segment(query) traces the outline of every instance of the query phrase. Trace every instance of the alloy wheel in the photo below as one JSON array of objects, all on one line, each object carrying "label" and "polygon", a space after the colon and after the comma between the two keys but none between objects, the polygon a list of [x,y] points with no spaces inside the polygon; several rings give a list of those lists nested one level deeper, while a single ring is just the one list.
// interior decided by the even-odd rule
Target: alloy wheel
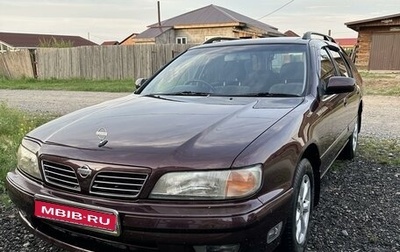
[{"label": "alloy wheel", "polygon": [[305,242],[308,228],[311,209],[311,182],[309,177],[306,173],[302,179],[296,207],[296,234],[295,232],[297,243],[302,244]]}]

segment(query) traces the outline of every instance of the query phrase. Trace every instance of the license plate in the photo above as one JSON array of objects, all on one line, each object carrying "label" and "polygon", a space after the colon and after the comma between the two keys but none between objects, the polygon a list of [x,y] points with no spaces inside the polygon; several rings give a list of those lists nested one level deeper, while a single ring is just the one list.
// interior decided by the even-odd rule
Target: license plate
[{"label": "license plate", "polygon": [[35,203],[34,214],[36,217],[78,226],[99,232],[107,233],[115,235],[119,235],[119,231],[118,212],[114,210],[98,207],[67,201],[58,202],[52,198],[45,196],[35,196]]}]

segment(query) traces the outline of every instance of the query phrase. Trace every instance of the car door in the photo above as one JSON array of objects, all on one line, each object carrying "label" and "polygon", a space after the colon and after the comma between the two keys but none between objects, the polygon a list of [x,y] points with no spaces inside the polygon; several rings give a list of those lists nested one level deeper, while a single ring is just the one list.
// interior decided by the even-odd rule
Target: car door
[{"label": "car door", "polygon": [[347,104],[346,104],[348,95],[347,93],[326,95],[323,93],[328,82],[331,77],[341,75],[333,56],[332,49],[323,46],[320,51],[319,81],[320,97],[320,101],[317,110],[315,111],[318,116],[318,119],[314,129],[315,136],[319,144],[321,159],[321,176],[325,173],[330,164],[334,161],[339,152],[347,139],[347,115],[345,112]]},{"label": "car door", "polygon": [[[350,129],[347,133],[347,138],[351,133],[351,129],[353,129],[354,123],[355,118],[356,120],[358,109],[358,96],[355,94],[358,92],[357,88],[352,92],[343,94],[344,96],[344,109],[342,112],[341,116],[346,124],[347,129]],[[339,75],[352,78],[356,79],[347,60],[342,51],[329,50],[330,54],[331,54],[332,58],[336,64]]]}]

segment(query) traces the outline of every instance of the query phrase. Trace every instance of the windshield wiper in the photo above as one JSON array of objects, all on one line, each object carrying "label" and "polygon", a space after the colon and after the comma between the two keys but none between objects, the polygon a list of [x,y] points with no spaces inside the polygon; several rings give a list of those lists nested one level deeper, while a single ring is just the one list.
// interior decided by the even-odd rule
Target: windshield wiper
[{"label": "windshield wiper", "polygon": [[242,96],[246,96],[253,97],[251,96],[258,97],[300,97],[300,95],[284,93],[272,93],[266,92],[262,92],[260,93],[253,93],[245,94]]},{"label": "windshield wiper", "polygon": [[179,91],[181,92],[164,93],[158,93],[155,95],[175,95],[192,96],[208,96],[212,94],[213,93],[206,92],[202,92],[186,91]]}]

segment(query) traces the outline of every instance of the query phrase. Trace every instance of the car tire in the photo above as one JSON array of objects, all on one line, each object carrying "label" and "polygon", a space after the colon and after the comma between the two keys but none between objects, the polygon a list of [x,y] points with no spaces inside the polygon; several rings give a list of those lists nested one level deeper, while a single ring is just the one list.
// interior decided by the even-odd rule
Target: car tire
[{"label": "car tire", "polygon": [[302,159],[298,165],[295,173],[293,189],[294,191],[290,211],[281,242],[281,247],[280,251],[302,252],[306,250],[306,246],[309,234],[311,214],[312,212],[314,200],[314,178],[312,166],[308,159]]},{"label": "car tire", "polygon": [[353,131],[349,138],[347,143],[340,154],[339,158],[342,159],[346,160],[350,160],[354,158],[355,156],[358,144],[359,123],[359,119],[357,118]]}]

